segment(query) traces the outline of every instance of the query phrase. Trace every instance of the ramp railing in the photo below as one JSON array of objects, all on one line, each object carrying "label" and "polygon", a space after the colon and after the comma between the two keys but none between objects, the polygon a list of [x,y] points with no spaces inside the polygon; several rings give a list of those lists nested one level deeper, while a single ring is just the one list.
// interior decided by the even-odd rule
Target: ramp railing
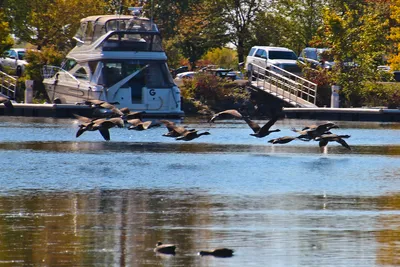
[{"label": "ramp railing", "polygon": [[268,69],[262,67],[251,63],[251,70],[249,74],[249,79],[252,85],[269,93],[271,93],[279,97],[285,101],[295,106],[302,107],[316,107],[317,90],[317,86],[316,84],[301,77],[276,66],[272,66]]}]

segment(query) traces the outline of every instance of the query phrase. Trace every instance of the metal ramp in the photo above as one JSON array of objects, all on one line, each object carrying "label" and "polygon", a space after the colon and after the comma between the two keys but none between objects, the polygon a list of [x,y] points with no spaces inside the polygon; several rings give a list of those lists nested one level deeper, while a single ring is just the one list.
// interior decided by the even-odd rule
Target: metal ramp
[{"label": "metal ramp", "polygon": [[3,96],[7,97],[13,100],[15,100],[17,89],[17,80],[16,78],[5,73],[1,71],[0,72],[0,95]]},{"label": "metal ramp", "polygon": [[250,67],[249,79],[251,87],[255,89],[263,91],[281,99],[287,103],[294,107],[307,107],[309,108],[316,107],[317,85],[303,78],[278,67],[272,65],[270,69],[266,69],[252,63]]}]

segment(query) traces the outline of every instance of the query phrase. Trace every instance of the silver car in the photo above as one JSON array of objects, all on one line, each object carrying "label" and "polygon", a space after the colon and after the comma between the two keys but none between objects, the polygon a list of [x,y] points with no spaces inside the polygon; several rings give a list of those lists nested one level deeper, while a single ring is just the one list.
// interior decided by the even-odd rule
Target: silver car
[{"label": "silver car", "polygon": [[22,48],[14,48],[7,51],[6,51],[0,59],[0,69],[3,70],[9,70],[17,76],[21,76],[25,70],[25,66],[28,64],[25,58],[26,49]]}]

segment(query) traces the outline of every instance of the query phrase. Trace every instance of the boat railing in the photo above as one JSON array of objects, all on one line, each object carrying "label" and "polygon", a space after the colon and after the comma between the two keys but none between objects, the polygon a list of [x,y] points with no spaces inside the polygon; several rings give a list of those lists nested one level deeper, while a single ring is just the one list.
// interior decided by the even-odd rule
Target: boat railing
[{"label": "boat railing", "polygon": [[16,98],[17,86],[17,80],[15,77],[11,76],[4,72],[0,71],[0,95],[5,96],[9,98],[14,99]]},{"label": "boat railing", "polygon": [[64,69],[61,68],[61,67],[50,65],[44,65],[41,72],[43,78],[46,79],[54,77],[56,74],[56,79],[59,79],[60,76],[59,75],[61,72],[64,76],[66,75],[67,77],[72,79],[76,81],[79,86],[80,82],[75,76],[74,76]]}]

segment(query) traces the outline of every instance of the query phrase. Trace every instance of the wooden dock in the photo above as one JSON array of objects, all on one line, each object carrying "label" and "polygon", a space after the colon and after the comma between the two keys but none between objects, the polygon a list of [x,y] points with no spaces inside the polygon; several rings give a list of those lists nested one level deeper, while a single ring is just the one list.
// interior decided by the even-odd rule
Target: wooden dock
[{"label": "wooden dock", "polygon": [[368,121],[391,122],[400,122],[400,109],[372,108],[283,108],[283,112],[287,118],[300,119],[332,120],[355,121]]}]

